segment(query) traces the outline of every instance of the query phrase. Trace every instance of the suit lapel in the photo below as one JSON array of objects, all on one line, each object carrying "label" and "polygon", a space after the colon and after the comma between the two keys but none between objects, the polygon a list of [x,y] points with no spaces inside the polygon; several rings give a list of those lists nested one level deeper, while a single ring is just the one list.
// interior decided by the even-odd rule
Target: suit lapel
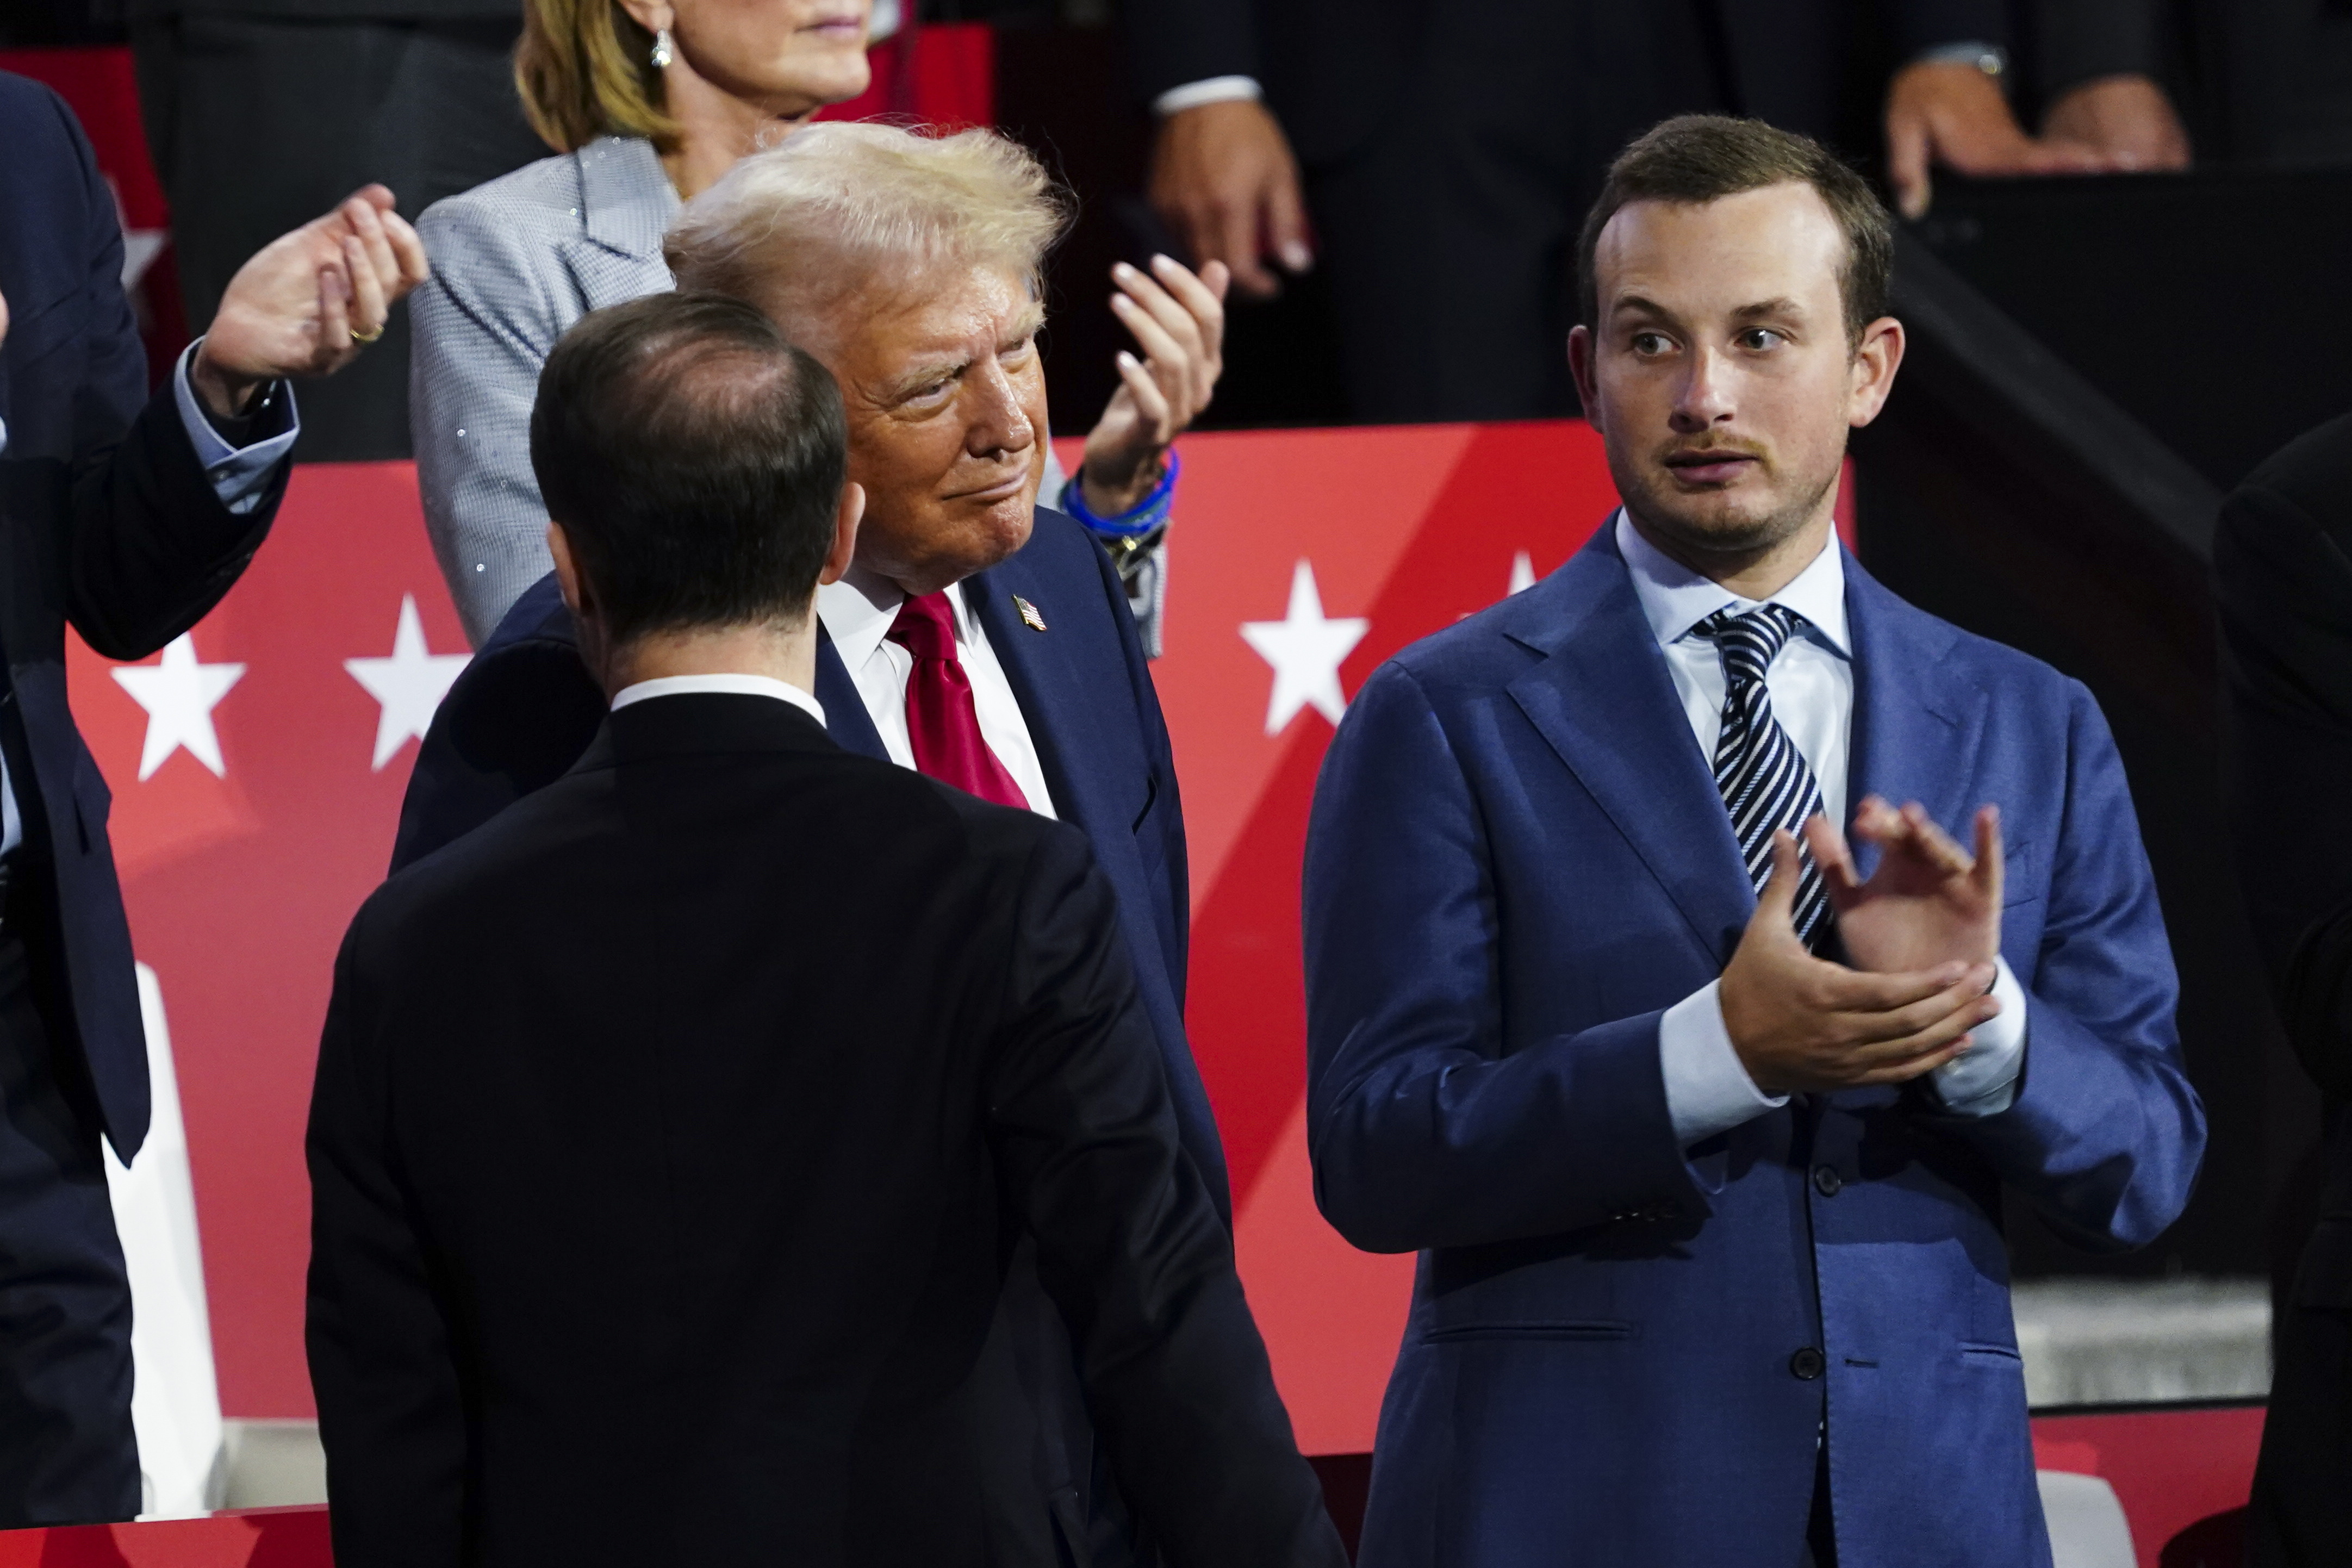
[{"label": "suit lapel", "polygon": [[1736,941],[1756,901],[1729,819],[1609,528],[1604,527],[1569,566],[1524,596],[1526,628],[1507,635],[1547,658],[1507,687],[1514,701],[1645,862],[1710,952]]},{"label": "suit lapel", "polygon": [[820,619],[816,664],[816,697],[825,714],[827,731],[843,749],[879,761],[889,761],[889,756],[856,684]]},{"label": "suit lapel", "polygon": [[[1118,842],[1105,832],[1113,826],[1131,837],[1134,821],[1115,821],[1116,808],[1101,797],[1102,786],[1115,773],[1102,763],[1106,745],[1085,672],[1074,664],[1076,635],[1069,627],[1058,635],[1050,629],[1056,596],[1032,568],[1024,551],[963,583],[966,605],[984,632],[1023,711],[1058,816],[1082,826],[1099,847]],[[1042,608],[1050,628],[1042,634],[1021,622],[1012,605],[1015,594]]]},{"label": "suit lapel", "polygon": [[[1878,584],[1849,556],[1844,563],[1849,628],[1854,660],[1854,695],[1848,797],[1851,808],[1872,793],[1897,805],[1917,799],[1938,823],[1966,846],[1989,696],[1979,685],[1947,673],[1955,667],[1945,656],[1955,638],[1952,629],[1906,605]],[[1867,877],[1876,858],[1856,847],[1857,868]]]}]

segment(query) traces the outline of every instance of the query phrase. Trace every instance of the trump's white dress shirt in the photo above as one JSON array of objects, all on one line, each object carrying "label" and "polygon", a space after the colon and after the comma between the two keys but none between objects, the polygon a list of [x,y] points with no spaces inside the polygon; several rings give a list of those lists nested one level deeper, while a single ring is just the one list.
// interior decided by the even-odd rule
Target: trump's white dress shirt
[{"label": "trump's white dress shirt", "polygon": [[[1667,557],[1643,539],[1621,509],[1614,521],[1616,542],[1703,755],[1712,767],[1727,685],[1717,644],[1691,633],[1703,621],[1726,607],[1744,614],[1769,601],[1802,616],[1806,627],[1785,645],[1764,677],[1775,718],[1813,771],[1827,817],[1843,826],[1847,819],[1853,676],[1844,601],[1842,550],[1832,538],[1806,569],[1767,601],[1746,600]],[[1723,1020],[1717,981],[1666,1011],[1660,1024],[1660,1050],[1670,1116],[1679,1144],[1687,1147],[1788,1102],[1758,1089],[1740,1061]],[[2002,1004],[1998,1016],[1974,1029],[1971,1049],[1932,1075],[1934,1086],[1948,1109],[1958,1114],[1990,1115],[2009,1108],[2022,1065],[2027,1036],[2027,997],[2004,958],[2000,960],[1993,994]]]},{"label": "trump's white dress shirt", "polygon": [[[818,588],[817,613],[856,686],[892,762],[910,769],[915,766],[907,716],[906,687],[913,666],[912,654],[887,637],[906,595],[895,584],[856,565],[838,582]],[[1018,786],[1033,811],[1049,817],[1056,816],[1037,752],[1018,701],[982,627],[970,613],[961,583],[944,590],[952,614],[959,658],[971,684],[982,739]]]}]

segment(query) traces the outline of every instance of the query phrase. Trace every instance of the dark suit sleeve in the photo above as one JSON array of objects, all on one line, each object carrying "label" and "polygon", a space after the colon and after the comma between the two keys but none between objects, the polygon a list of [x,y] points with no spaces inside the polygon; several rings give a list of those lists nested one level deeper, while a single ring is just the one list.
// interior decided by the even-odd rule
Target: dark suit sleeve
[{"label": "dark suit sleeve", "polygon": [[239,516],[224,506],[201,468],[169,383],[142,401],[147,361],[121,279],[122,245],[116,208],[86,138],[60,100],[52,100],[79,168],[84,189],[75,242],[88,258],[82,312],[87,327],[83,376],[71,389],[70,535],[64,559],[67,616],[94,649],[111,659],[142,658],[195,624],[227,592],[267,533],[286,482],[283,465],[254,509]]},{"label": "dark suit sleeve", "polygon": [[2123,75],[2156,76],[2163,64],[2159,16],[2154,0],[2033,0],[2035,23],[2040,36],[2039,71],[2042,100],[2049,103],[2073,88],[2101,78]]},{"label": "dark suit sleeve", "polygon": [[604,699],[570,641],[549,637],[528,637],[486,646],[458,678],[427,729],[404,795],[390,870],[395,872],[470,832],[520,798],[554,782],[574,764],[593,739],[605,711]]},{"label": "dark suit sleeve", "polygon": [[1895,47],[1898,63],[1936,47],[1963,42],[1993,44],[2006,47],[2011,38],[2004,0],[1880,0],[1883,25]]},{"label": "dark suit sleeve", "polygon": [[1345,1564],[1312,1471],[1300,1457],[1234,1267],[1230,1240],[1180,1142],[1158,1051],[1119,939],[1114,896],[1076,831],[1057,825],[1043,836],[1024,871],[1007,973],[1007,1007],[989,1072],[990,1119],[1008,1194],[1037,1240],[1040,1277],[1069,1323],[1093,1412],[1120,1485],[1174,1568],[1232,1564]]},{"label": "dark suit sleeve", "polygon": [[306,1144],[312,1190],[312,1253],[308,1279],[307,1347],[328,1465],[334,1557],[341,1568],[456,1568],[462,1556],[467,1440],[462,1394],[447,1330],[402,1182],[393,1142],[381,989],[370,965],[370,905],[356,918],[341,952],[320,1053]]},{"label": "dark suit sleeve", "polygon": [[1265,80],[1253,0],[1126,0],[1120,8],[1136,84],[1147,102],[1172,88],[1213,78],[1240,74]]},{"label": "dark suit sleeve", "polygon": [[1103,589],[1112,605],[1125,663],[1125,675],[1131,689],[1148,757],[1152,800],[1136,831],[1147,865],[1156,863],[1154,917],[1168,976],[1178,1009],[1182,1010],[1187,988],[1190,910],[1189,856],[1172,745],[1142,643],[1114,563],[1097,542],[1092,549]]},{"label": "dark suit sleeve", "polygon": [[1577,1230],[1653,1203],[1696,1204],[1703,1182],[1675,1139],[1658,1045],[1661,1008],[1503,1051],[1495,1000],[1501,920],[1482,816],[1443,723],[1411,672],[1392,662],[1376,671],[1352,702],[1325,760],[1315,797],[1302,885],[1308,1022],[1308,1128],[1318,1207],[1337,1230],[1361,1249],[1388,1252],[1485,1244]]},{"label": "dark suit sleeve", "polygon": [[2019,974],[2028,994],[2026,1052],[2014,1101],[2007,1110],[1985,1118],[1945,1118],[1942,1124],[1981,1152],[2003,1178],[2076,1242],[2095,1250],[2145,1246],[2168,1226],[2187,1205],[2200,1164],[2206,1131],[2203,1106],[2185,1076],[2175,1023],[2178,986],[2157,894],[2119,754],[2093,698],[2071,680],[2065,755],[2066,802],[2049,877],[2049,906],[2032,973]]},{"label": "dark suit sleeve", "polygon": [[2352,563],[2342,545],[2295,498],[2252,483],[2231,497],[2216,536],[2215,564],[2230,721],[2227,757],[2229,805],[2240,874],[2254,933],[2290,1041],[2306,1070],[2326,1091],[2352,1095]]}]

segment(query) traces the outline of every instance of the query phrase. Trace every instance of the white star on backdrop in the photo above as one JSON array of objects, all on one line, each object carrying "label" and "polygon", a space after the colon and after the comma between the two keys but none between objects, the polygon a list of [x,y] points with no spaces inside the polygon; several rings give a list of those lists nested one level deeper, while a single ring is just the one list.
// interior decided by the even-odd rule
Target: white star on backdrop
[{"label": "white star on backdrop", "polygon": [[1516,552],[1512,563],[1507,595],[1515,595],[1535,585],[1538,580],[1529,552],[1522,551]]},{"label": "white star on backdrop", "polygon": [[1326,618],[1310,562],[1302,559],[1296,563],[1286,617],[1283,621],[1245,623],[1240,628],[1242,637],[1275,670],[1265,732],[1277,735],[1302,708],[1310,705],[1336,726],[1348,705],[1339,682],[1339,666],[1369,630],[1369,619],[1359,617]]},{"label": "white star on backdrop", "polygon": [[190,634],[183,634],[165,647],[158,664],[121,666],[111,670],[112,677],[147,711],[148,719],[138,777],[146,782],[176,750],[184,747],[216,776],[225,776],[225,764],[210,712],[246,673],[245,664],[200,664]]},{"label": "white star on backdrop", "polygon": [[471,657],[466,654],[435,655],[429,651],[413,595],[404,594],[396,627],[393,654],[388,658],[345,659],[345,669],[379,702],[381,710],[372,769],[380,771],[410,738],[423,739],[441,701]]}]

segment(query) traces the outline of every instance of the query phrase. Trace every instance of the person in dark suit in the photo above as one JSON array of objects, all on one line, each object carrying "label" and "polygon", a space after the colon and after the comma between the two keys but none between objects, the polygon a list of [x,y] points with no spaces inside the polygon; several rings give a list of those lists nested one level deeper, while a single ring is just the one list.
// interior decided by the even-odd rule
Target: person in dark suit
[{"label": "person in dark suit", "polygon": [[[842,580],[819,589],[816,689],[839,745],[1079,826],[1117,898],[1118,921],[1163,1063],[1184,1146],[1222,1217],[1232,1212],[1217,1129],[1182,1027],[1190,898],[1181,811],[1169,741],[1135,625],[1112,562],[1079,523],[1036,504],[1045,418],[1036,268],[1061,220],[1047,176],[1028,153],[992,132],[929,139],[887,125],[817,123],[740,162],[687,209],[670,236],[669,260],[681,284],[755,302],[836,374],[849,405],[851,472],[869,498],[856,560]],[[552,577],[525,592],[451,689],[422,746],[403,811],[395,868],[446,844],[561,773],[593,739],[597,701]],[[1118,1562],[1130,1535],[1086,1417],[1062,1329],[1024,1264],[1013,1283],[1039,1395],[1066,1418],[1041,1467],[1087,1499],[1097,1563]]]},{"label": "person in dark suit", "polygon": [[[2343,1502],[2352,1480],[2352,807],[2345,785],[2352,774],[2352,415],[2311,431],[2267,460],[2228,499],[2215,536],[2214,559],[2230,722],[2227,781],[2242,886],[2290,1044],[2326,1097],[2326,1131],[2317,1219],[2274,1320],[2275,1369],[2252,1501],[2250,1560],[2261,1568],[2311,1568],[2352,1561],[2352,1514]],[[2298,829],[2293,854],[2278,852],[2279,824],[2292,820]]]},{"label": "person in dark suit", "polygon": [[[209,320],[243,258],[341,193],[376,179],[403,193],[412,212],[530,163],[542,153],[514,94],[511,57],[522,23],[520,0],[112,0],[128,22],[147,143],[171,210],[173,251],[188,322]],[[409,311],[389,317],[385,349],[310,400],[299,458],[304,461],[381,460],[408,458]]]},{"label": "person in dark suit", "polygon": [[1558,348],[1573,320],[1564,281],[1576,229],[1615,153],[1642,130],[1677,112],[1732,111],[1824,139],[1839,132],[1856,43],[1850,10],[1870,12],[1896,70],[1885,86],[1883,120],[1889,175],[1907,213],[1926,209],[1931,162],[1985,175],[2126,167],[2122,153],[2085,142],[2170,109],[2160,91],[2118,92],[2111,80],[2087,84],[2101,113],[2067,110],[2080,135],[2042,142],[2021,130],[2003,96],[2010,32],[2005,0],[1703,0],[1696,4],[1624,5],[1603,0],[1488,0],[1460,6],[1419,0],[1127,0],[1121,8],[1136,81],[1159,120],[1149,186],[1152,205],[1196,261],[1223,260],[1244,298],[1274,294],[1281,271],[1328,271],[1351,418],[1372,423],[1549,416],[1575,412],[1574,392]]},{"label": "person in dark suit", "polygon": [[315,1195],[309,1334],[339,1564],[749,1563],[1023,1565],[1086,1560],[1074,1496],[1037,1485],[1033,1415],[998,1309],[1017,1237],[1066,1324],[1113,1471],[1169,1567],[1342,1568],[1345,1555],[1291,1434],[1207,1186],[1184,1150],[1109,887],[1079,830],[842,749],[815,695],[817,584],[849,570],[866,496],[846,471],[844,405],[831,376],[751,306],[712,295],[664,294],[592,313],[556,346],[542,375],[530,440],[561,584],[611,710],[595,743],[565,777],[380,888],[354,919],[339,959],[307,1140]]},{"label": "person in dark suit", "polygon": [[[1754,1568],[1921,1561],[1990,1568],[2048,1563],[2000,1224],[2005,1188],[2090,1248],[2142,1247],[2177,1218],[2194,1184],[2206,1123],[2178,1049],[2173,964],[2119,756],[2090,694],[2047,667],[1902,604],[1840,548],[1831,524],[1848,430],[1876,416],[1901,362],[1903,326],[1885,314],[1893,237],[1870,188],[1819,144],[1750,121],[1696,116],[1665,123],[1625,151],[1585,226],[1573,361],[1624,506],[1559,573],[1384,664],[1350,703],[1319,778],[1304,871],[1311,1146],[1320,1209],[1358,1247],[1422,1252],[1413,1306],[1381,1418],[1360,1563],[1366,1568],[1506,1568],[1576,1541],[1591,1562]],[[1852,821],[1863,864],[1831,824]]]},{"label": "person in dark suit", "polygon": [[283,377],[339,369],[381,330],[387,307],[425,274],[424,254],[379,187],[276,242],[239,268],[209,330],[150,397],[145,353],[120,280],[123,249],[114,200],[69,110],[47,88],[3,72],[0,76],[0,1528],[131,1518],[142,1498],[131,1415],[131,1300],[99,1148],[102,1133],[127,1163],[148,1130],[150,1082],[127,925],[107,838],[108,789],[76,728],[67,697],[66,627],[109,658],[141,659],[188,629],[227,592],[263,540],[283,490],[296,413]]}]

